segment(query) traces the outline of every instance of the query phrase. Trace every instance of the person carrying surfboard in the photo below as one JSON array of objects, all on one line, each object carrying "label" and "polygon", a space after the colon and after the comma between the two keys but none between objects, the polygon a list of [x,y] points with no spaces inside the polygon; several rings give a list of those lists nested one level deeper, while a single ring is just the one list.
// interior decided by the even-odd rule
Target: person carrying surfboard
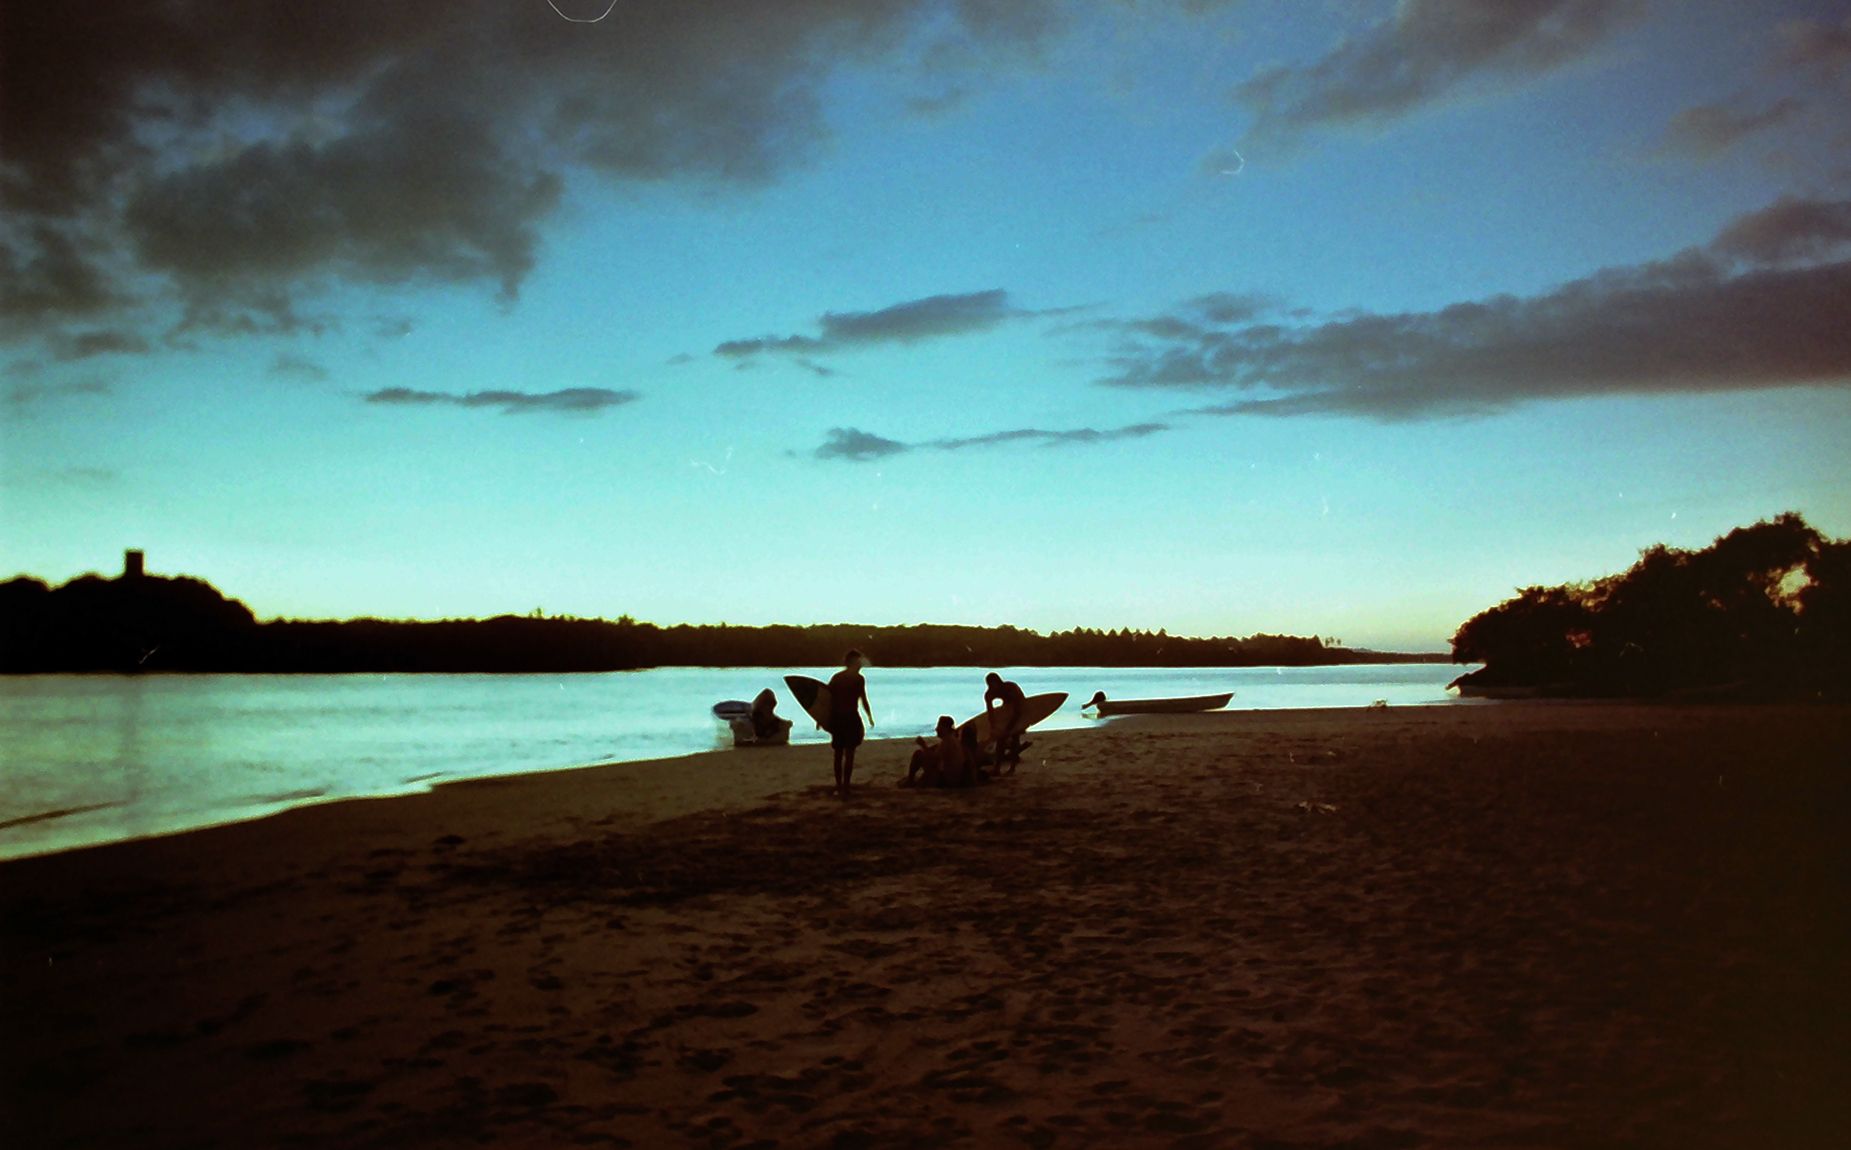
[{"label": "person carrying surfboard", "polygon": [[863,739],[866,731],[856,710],[857,703],[866,714],[869,726],[874,722],[864,680],[860,673],[863,657],[857,649],[846,652],[844,669],[835,673],[827,684],[830,698],[831,720],[829,724],[837,791],[844,795],[848,794],[856,750]]},{"label": "person carrying surfboard", "polygon": [[1020,731],[1013,731],[1025,694],[1018,684],[1004,679],[996,672],[989,672],[986,677],[987,689],[984,696],[985,712],[989,719],[989,731],[1011,730],[1010,734],[996,741],[996,763],[999,773],[1006,761],[1009,773],[1013,773],[1020,760],[1021,736]]}]

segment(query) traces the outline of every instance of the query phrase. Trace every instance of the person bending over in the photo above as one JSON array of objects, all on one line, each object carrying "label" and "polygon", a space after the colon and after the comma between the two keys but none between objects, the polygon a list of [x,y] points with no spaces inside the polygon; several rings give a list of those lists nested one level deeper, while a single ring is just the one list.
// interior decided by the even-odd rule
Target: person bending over
[{"label": "person bending over", "polygon": [[[1015,724],[1025,697],[1024,693],[1017,683],[1003,679],[998,673],[992,672],[986,676],[987,689],[984,697],[985,709],[992,733],[1010,729]],[[1011,774],[1019,764],[1021,745],[1020,732],[1012,732],[1005,737],[996,739],[996,760],[999,773],[1005,765]]]}]

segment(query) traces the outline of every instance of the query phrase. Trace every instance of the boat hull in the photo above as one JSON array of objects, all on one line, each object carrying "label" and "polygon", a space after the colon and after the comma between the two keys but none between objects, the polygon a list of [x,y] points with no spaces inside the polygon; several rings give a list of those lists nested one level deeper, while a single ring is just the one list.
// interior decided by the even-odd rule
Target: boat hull
[{"label": "boat hull", "polygon": [[1188,713],[1214,710],[1226,706],[1232,697],[1232,692],[1217,695],[1133,700],[1105,700],[1093,705],[1101,717],[1116,715],[1165,713]]}]

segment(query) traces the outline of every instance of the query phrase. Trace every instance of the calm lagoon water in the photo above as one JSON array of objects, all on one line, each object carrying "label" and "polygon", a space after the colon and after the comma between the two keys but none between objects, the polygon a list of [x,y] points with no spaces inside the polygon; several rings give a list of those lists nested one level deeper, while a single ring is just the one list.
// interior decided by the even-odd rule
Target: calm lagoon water
[{"label": "calm lagoon water", "polygon": [[[783,669],[666,668],[635,672],[564,675],[251,675],[43,676],[0,678],[0,858],[18,857],[247,819],[318,801],[415,792],[445,781],[686,754],[731,744],[708,710],[721,699],[748,699],[765,685],[777,688],[781,713],[797,718],[793,742],[822,743],[827,737],[802,717],[782,682]],[[1236,692],[1231,709],[1366,706],[1379,698],[1393,705],[1454,703],[1443,688],[1462,669],[1449,663],[1299,668],[1004,668],[1029,694],[1063,690],[1071,696],[1045,727],[1091,726],[1079,706],[1097,690],[1121,698]],[[941,712],[962,720],[981,710],[984,668],[874,668],[866,672],[876,720],[870,738],[929,734]],[[801,672],[825,678],[836,668],[810,668]]]}]

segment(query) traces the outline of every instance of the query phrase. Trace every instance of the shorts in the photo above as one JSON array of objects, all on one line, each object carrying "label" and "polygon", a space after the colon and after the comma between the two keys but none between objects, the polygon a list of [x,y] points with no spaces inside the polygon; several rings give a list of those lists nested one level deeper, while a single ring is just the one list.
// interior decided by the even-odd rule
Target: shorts
[{"label": "shorts", "polygon": [[846,716],[834,718],[831,727],[831,744],[834,749],[851,749],[859,746],[864,738],[865,730],[859,715],[852,713]]}]

